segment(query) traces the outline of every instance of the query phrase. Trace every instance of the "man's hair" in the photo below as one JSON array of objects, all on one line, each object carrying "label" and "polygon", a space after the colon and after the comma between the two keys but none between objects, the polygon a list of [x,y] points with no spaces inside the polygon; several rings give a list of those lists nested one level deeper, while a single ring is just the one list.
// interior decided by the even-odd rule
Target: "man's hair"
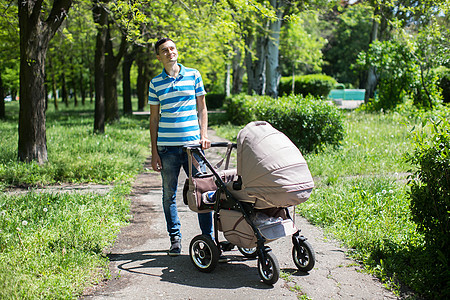
[{"label": "man's hair", "polygon": [[173,43],[173,40],[169,38],[162,38],[158,40],[155,45],[155,51],[158,56],[159,54],[159,46],[164,43],[168,41],[172,41]]}]

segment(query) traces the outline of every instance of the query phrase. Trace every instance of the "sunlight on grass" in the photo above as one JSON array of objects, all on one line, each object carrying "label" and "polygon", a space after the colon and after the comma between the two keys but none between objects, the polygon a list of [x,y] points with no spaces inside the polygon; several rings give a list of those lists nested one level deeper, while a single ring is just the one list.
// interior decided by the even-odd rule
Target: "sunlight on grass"
[{"label": "sunlight on grass", "polygon": [[329,149],[319,154],[309,154],[305,156],[313,176],[323,176],[334,177],[367,174],[381,174],[393,176],[396,173],[403,173],[408,171],[409,166],[402,161],[402,155],[411,148],[411,143],[409,139],[409,130],[413,127],[405,118],[397,114],[382,115],[361,113],[347,113],[345,125],[345,137],[339,150]]}]

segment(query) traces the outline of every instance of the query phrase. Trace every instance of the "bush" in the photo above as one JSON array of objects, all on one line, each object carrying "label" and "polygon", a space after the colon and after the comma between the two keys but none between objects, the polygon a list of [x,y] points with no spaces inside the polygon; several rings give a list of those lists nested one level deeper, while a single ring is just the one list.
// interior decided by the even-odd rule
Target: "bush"
[{"label": "bush", "polygon": [[236,97],[231,98],[227,106],[227,113],[231,122],[238,125],[243,125],[256,120],[263,120],[269,122],[276,128],[286,134],[302,152],[317,152],[327,145],[337,146],[343,138],[343,117],[339,109],[334,106],[330,105],[326,101],[317,100],[311,97],[291,96],[283,97],[276,99],[266,96],[249,96],[241,95]]},{"label": "bush", "polygon": [[213,93],[209,94],[206,94],[205,98],[208,109],[215,109],[220,108],[223,106],[226,96],[225,94],[220,94]]},{"label": "bush", "polygon": [[450,69],[444,69],[446,70],[442,70],[439,75],[440,79],[439,82],[439,86],[442,90],[442,95],[444,104],[445,103],[450,103]]},{"label": "bush", "polygon": [[411,202],[410,207],[413,219],[418,225],[418,229],[424,234],[429,256],[427,265],[428,281],[424,283],[429,297],[442,299],[450,297],[450,284],[448,280],[450,273],[448,266],[450,259],[450,143],[450,123],[445,117],[436,122],[431,121],[415,133],[415,150],[407,159],[419,167],[409,182],[411,188],[409,195]]},{"label": "bush", "polygon": [[[321,74],[313,74],[311,75],[296,76],[295,79],[294,94],[298,95],[299,94],[304,96],[311,95],[317,97],[327,97],[332,89],[337,83],[335,79],[329,76]],[[279,95],[292,95],[292,77],[284,77],[280,79],[279,91]]]}]

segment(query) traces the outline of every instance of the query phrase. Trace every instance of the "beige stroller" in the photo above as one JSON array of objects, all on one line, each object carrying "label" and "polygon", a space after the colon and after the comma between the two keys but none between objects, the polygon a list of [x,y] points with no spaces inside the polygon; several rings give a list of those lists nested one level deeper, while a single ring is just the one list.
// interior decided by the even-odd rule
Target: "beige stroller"
[{"label": "beige stroller", "polygon": [[[315,265],[315,255],[312,247],[300,233],[289,214],[288,207],[294,206],[307,200],[311,194],[314,184],[306,162],[296,146],[283,134],[264,121],[250,123],[238,133],[237,144],[225,143],[213,143],[212,147],[227,147],[225,168],[218,170],[222,162],[214,166],[208,161],[199,146],[185,146],[190,162],[189,177],[186,181],[183,193],[184,200],[191,210],[198,212],[214,211],[214,240],[204,235],[198,235],[192,239],[189,249],[190,258],[195,267],[202,272],[210,272],[214,270],[218,262],[221,251],[228,251],[237,246],[239,251],[247,258],[258,258],[258,272],[263,282],[270,285],[274,284],[279,278],[280,268],[276,257],[266,244],[279,238],[291,235],[293,244],[292,255],[295,264],[300,271],[309,272]],[[192,166],[197,160],[204,163],[210,172],[192,176]],[[237,170],[228,170],[231,149],[237,147]],[[226,242],[219,242],[218,231],[223,232]]]}]

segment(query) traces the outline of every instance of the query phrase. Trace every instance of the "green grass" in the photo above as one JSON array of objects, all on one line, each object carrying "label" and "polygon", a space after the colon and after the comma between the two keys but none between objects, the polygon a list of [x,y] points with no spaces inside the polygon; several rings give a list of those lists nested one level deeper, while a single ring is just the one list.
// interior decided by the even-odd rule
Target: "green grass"
[{"label": "green grass", "polygon": [[[414,121],[397,113],[381,114],[372,114],[361,112],[350,112],[345,114],[345,137],[338,150],[330,148],[318,154],[304,155],[315,181],[316,186],[309,200],[297,207],[297,212],[305,217],[311,222],[324,228],[327,233],[338,239],[351,250],[349,254],[365,266],[367,271],[377,276],[396,293],[400,293],[400,283],[415,288],[420,292],[421,268],[420,259],[423,255],[423,238],[416,230],[416,226],[410,219],[409,200],[406,195],[407,188],[406,184],[408,172],[412,167],[404,162],[403,155],[413,149],[408,135],[414,126]],[[218,135],[234,140],[240,128],[232,125],[216,126]]]},{"label": "green grass", "polygon": [[82,183],[89,182],[108,183],[124,181],[128,180],[142,169],[142,162],[148,154],[149,135],[147,118],[127,117],[122,117],[119,123],[106,126],[105,134],[93,134],[93,108],[89,106],[76,109],[56,111],[50,108],[47,114],[46,126],[48,157],[48,163],[42,166],[32,163],[17,163],[18,123],[18,102],[12,102],[6,107],[9,117],[7,122],[0,122],[0,130],[5,133],[0,136],[3,151],[0,154],[0,178],[3,188],[7,185],[34,185],[53,184],[63,182]]},{"label": "green grass", "polygon": [[[105,134],[93,134],[93,104],[73,108],[60,105],[60,110],[56,112],[51,104],[47,113],[46,126],[47,132],[48,163],[41,165],[34,163],[22,163],[17,161],[18,123],[18,102],[6,103],[7,120],[0,122],[0,140],[2,147],[0,154],[0,192],[14,186],[25,186],[30,188],[31,192],[21,195],[4,193],[0,193],[0,299],[28,299],[57,298],[69,299],[76,298],[85,288],[108,275],[108,260],[103,251],[114,242],[118,230],[125,225],[129,217],[129,195],[133,178],[143,170],[143,163],[149,154],[148,116],[122,116],[120,122],[106,125]],[[39,193],[33,189],[42,185],[65,183],[92,183],[113,184],[114,188],[105,195],[89,194],[62,194]]]},{"label": "green grass", "polygon": [[67,194],[30,193],[19,196],[10,196],[3,193],[0,197],[0,299],[71,298],[82,293],[83,289],[94,281],[100,279],[99,268],[103,269],[103,274],[108,274],[108,261],[102,252],[114,239],[119,230],[127,220],[129,202],[126,196],[130,188],[117,186],[115,190],[107,195],[85,194]]}]

